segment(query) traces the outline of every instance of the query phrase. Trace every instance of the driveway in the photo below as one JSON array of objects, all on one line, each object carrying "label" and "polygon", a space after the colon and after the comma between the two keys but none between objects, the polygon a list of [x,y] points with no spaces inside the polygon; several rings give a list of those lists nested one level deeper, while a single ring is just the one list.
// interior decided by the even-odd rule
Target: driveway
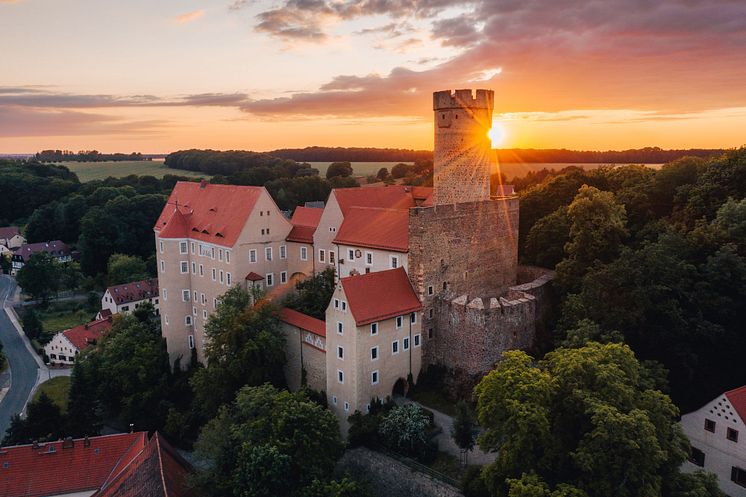
[{"label": "driveway", "polygon": [[0,403],[0,440],[10,424],[11,417],[22,412],[37,380],[39,367],[33,353],[27,346],[25,341],[20,335],[11,320],[9,314],[10,301],[16,288],[15,281],[7,275],[0,275],[0,341],[3,345],[3,352],[9,364],[11,376],[10,388]]}]

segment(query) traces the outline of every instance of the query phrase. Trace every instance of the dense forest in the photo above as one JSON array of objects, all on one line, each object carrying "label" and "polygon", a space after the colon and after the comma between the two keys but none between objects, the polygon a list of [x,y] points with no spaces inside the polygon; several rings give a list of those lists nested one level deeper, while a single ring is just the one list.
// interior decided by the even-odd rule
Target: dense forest
[{"label": "dense forest", "polygon": [[109,154],[101,153],[95,150],[74,152],[66,150],[44,150],[35,154],[34,158],[38,161],[43,162],[59,162],[66,161],[89,162],[116,161],[136,161],[151,160],[147,157],[139,153],[130,153],[132,154],[117,153]]}]

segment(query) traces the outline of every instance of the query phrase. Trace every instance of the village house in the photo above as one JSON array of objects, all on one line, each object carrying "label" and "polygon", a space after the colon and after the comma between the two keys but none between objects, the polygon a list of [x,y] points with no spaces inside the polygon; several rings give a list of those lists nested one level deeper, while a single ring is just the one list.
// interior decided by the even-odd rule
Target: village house
[{"label": "village house", "polygon": [[14,226],[9,226],[7,227],[0,227],[0,246],[4,247],[11,251],[24,245],[26,242],[25,238],[21,234],[19,228]]},{"label": "village house", "polygon": [[149,437],[147,431],[73,439],[69,438],[60,441],[5,447],[0,450],[0,497],[190,497],[196,494],[187,486],[187,476],[192,470],[190,464],[157,432]]},{"label": "village house", "polygon": [[160,311],[158,280],[155,278],[145,280],[132,282],[108,287],[104,293],[101,300],[101,310],[96,318],[104,318],[116,314],[126,314],[131,312],[142,304],[148,302],[154,306],[156,315],[159,315]]},{"label": "village house", "polygon": [[61,263],[66,263],[72,261],[72,254],[68,246],[60,240],[28,244],[25,244],[16,249],[12,257],[12,274],[14,274],[24,266],[32,255],[39,252],[45,252]]},{"label": "village house", "polygon": [[701,469],[714,473],[718,479],[721,490],[731,497],[746,497],[746,385],[724,393],[697,410],[682,416],[680,426],[692,445],[689,461],[685,463],[682,469],[689,472]]},{"label": "village house", "polygon": [[51,341],[45,345],[44,350],[51,364],[57,365],[72,366],[78,354],[85,350],[88,347],[95,344],[100,339],[102,335],[110,329],[112,325],[112,316],[84,324],[65,330],[54,335]]}]

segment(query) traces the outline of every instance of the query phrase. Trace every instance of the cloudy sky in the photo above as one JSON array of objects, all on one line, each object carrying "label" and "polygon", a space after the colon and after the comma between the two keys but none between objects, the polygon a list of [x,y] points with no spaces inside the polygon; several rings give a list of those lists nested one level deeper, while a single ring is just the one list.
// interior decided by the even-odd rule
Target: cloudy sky
[{"label": "cloudy sky", "polygon": [[314,145],[425,148],[432,147],[431,92],[444,89],[489,88],[496,92],[496,126],[504,130],[503,147],[614,149],[650,146],[673,148],[746,146],[746,0],[279,0],[0,0],[0,153],[33,152],[43,148],[96,149],[104,151],[166,152],[182,148],[250,149],[257,150]]}]

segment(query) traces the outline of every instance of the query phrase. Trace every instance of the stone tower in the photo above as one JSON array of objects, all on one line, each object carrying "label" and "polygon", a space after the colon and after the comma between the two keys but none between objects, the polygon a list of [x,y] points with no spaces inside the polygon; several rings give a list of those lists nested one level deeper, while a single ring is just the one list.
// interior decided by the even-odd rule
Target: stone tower
[{"label": "stone tower", "polygon": [[490,178],[493,154],[488,132],[492,125],[492,117],[494,102],[494,91],[478,89],[475,96],[470,88],[456,91],[441,91],[433,93],[433,107],[435,116],[434,137],[434,184],[433,203],[438,205],[490,200]]}]

